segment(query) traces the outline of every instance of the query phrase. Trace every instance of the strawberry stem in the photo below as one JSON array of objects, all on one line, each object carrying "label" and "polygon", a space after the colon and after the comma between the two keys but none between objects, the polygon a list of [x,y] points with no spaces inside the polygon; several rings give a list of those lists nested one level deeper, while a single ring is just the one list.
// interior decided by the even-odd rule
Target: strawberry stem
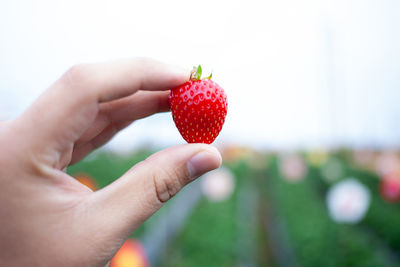
[{"label": "strawberry stem", "polygon": [[[196,81],[201,80],[202,70],[202,69],[201,65],[196,66],[198,67],[194,66],[192,72],[191,70],[190,80],[192,81]],[[212,72],[208,77],[204,78],[207,79],[211,79],[212,77]]]}]

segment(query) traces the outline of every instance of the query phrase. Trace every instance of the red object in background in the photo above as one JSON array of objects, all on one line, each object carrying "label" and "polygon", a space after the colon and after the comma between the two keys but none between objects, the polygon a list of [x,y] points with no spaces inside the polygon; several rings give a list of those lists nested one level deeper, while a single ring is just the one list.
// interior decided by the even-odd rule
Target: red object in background
[{"label": "red object in background", "polygon": [[393,203],[400,201],[400,175],[398,174],[389,174],[382,177],[380,184],[380,193],[383,199],[388,202]]},{"label": "red object in background", "polygon": [[292,182],[298,182],[302,180],[305,176],[307,171],[307,167],[304,161],[299,155],[293,154],[287,154],[289,155],[284,155],[280,157],[280,161],[279,166],[282,177],[283,178],[287,181]]},{"label": "red object in background", "polygon": [[139,241],[130,239],[125,241],[125,242],[112,259],[108,267],[150,267],[144,248]]},{"label": "red object in background", "polygon": [[84,174],[78,174],[73,177],[79,182],[91,189],[91,190],[96,191],[98,188],[98,186],[94,179],[89,176],[90,175]]}]

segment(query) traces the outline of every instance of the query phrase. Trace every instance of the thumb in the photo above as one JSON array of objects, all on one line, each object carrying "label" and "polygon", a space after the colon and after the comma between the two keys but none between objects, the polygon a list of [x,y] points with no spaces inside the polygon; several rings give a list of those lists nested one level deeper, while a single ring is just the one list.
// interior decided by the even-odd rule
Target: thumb
[{"label": "thumb", "polygon": [[102,232],[112,235],[108,237],[126,238],[129,235],[140,225],[155,212],[162,207],[162,205],[172,197],[184,186],[206,172],[210,171],[219,167],[222,161],[221,156],[217,149],[211,146],[203,144],[188,144],[164,150],[153,155],[136,165],[120,178],[110,185],[101,190],[94,193],[90,197],[93,222],[101,223]]}]

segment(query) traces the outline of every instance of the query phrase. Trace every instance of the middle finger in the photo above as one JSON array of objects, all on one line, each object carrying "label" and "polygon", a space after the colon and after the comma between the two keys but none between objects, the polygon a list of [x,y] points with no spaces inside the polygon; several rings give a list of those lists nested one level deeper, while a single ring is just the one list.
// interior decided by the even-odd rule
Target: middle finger
[{"label": "middle finger", "polygon": [[75,143],[75,147],[78,147],[92,140],[111,124],[119,124],[125,122],[130,122],[161,112],[169,111],[168,99],[169,91],[159,91],[155,92],[145,91],[139,91],[133,95],[117,100],[101,104],[98,115],[93,123]]}]

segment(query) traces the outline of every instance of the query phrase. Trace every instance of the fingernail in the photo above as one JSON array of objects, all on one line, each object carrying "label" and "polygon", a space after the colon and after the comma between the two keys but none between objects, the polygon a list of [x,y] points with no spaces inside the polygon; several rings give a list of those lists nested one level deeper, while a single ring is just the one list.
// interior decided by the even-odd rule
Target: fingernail
[{"label": "fingernail", "polygon": [[193,156],[188,162],[187,165],[188,172],[191,179],[194,179],[207,172],[213,170],[217,168],[221,165],[221,157],[219,153],[217,152],[205,151],[201,151]]}]

